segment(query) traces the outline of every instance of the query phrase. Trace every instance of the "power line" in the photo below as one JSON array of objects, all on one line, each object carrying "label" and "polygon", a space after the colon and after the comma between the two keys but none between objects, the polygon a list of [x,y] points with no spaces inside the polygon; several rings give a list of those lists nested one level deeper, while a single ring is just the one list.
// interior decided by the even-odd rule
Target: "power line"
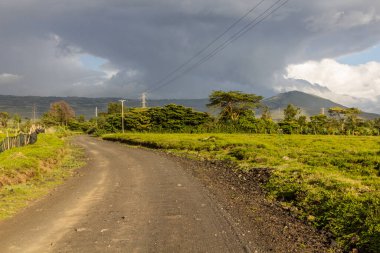
[{"label": "power line", "polygon": [[[156,84],[158,85],[165,81],[166,80],[185,67],[189,64],[208,49],[232,29],[260,6],[265,0],[262,0],[245,13],[245,14],[233,22],[229,27],[214,39],[207,44],[204,48],[199,51],[193,56],[186,61],[184,62],[178,67],[173,70],[165,76],[159,80]],[[148,88],[145,92],[149,91],[149,89]]]},{"label": "power line", "polygon": [[33,107],[33,116],[32,114],[33,118],[33,121],[35,124],[36,120],[36,105],[34,102]]},{"label": "power line", "polygon": [[[226,41],[213,50],[212,52],[205,56],[201,59],[189,69],[182,74],[178,76],[174,79],[170,81],[170,83],[176,80],[185,74],[186,74],[192,70],[200,65],[201,65],[209,60],[222,51],[229,45],[241,37],[249,31],[265,20],[267,18],[273,13],[284,5],[291,0],[287,0],[280,5],[273,9],[272,11],[268,12],[271,8],[278,4],[278,3],[283,0],[279,0],[274,4],[258,17],[243,28],[232,36]],[[255,23],[255,21],[259,19],[259,18],[264,17],[261,19]]]},{"label": "power line", "polygon": [[[230,38],[226,40],[212,51],[200,59],[191,66],[172,78],[164,82],[157,86],[147,90],[151,92],[157,90],[170,84],[181,77],[209,60],[222,51],[228,46],[235,41],[254,28],[268,18],[272,14],[289,2],[291,0],[286,0],[280,4],[279,3],[284,0],[278,0],[253,20],[251,21],[241,29],[237,32],[233,34]],[[191,61],[195,58],[200,55],[197,55],[191,59]],[[210,47],[209,45],[202,53]]]},{"label": "power line", "polygon": [[[261,14],[256,18],[249,23],[216,48],[210,53],[203,57],[194,64],[184,71],[166,82],[161,85],[154,87],[151,91],[157,90],[170,84],[184,75],[188,73],[200,65],[206,62],[225,49],[229,45],[233,42],[238,39],[262,22],[272,14],[286,4],[289,0],[284,1],[283,3],[276,7],[275,6],[283,0],[278,0],[268,8]],[[258,21],[256,20],[261,19]]]},{"label": "power line", "polygon": [[122,133],[124,133],[124,102],[126,101],[125,99],[122,99],[118,101],[121,102],[122,107],[120,108],[122,109],[121,112],[122,129]]},{"label": "power line", "polygon": [[[209,54],[208,57],[212,58],[213,56],[217,54],[229,45],[238,39],[251,30],[262,22],[269,17],[269,16],[282,7],[288,2],[291,0],[286,0],[281,4],[269,12],[268,11],[277,4],[283,0],[279,0],[275,3],[268,9],[257,18],[253,21],[259,20],[256,23],[252,22],[244,27],[243,29],[232,36],[231,36],[229,40],[225,42]],[[208,59],[207,57],[206,62]]]}]

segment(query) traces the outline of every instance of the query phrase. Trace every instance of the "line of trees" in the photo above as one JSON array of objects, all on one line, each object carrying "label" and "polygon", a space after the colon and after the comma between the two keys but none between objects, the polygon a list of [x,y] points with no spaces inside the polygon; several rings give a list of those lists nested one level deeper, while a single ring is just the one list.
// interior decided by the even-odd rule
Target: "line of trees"
[{"label": "line of trees", "polygon": [[[267,134],[274,134],[278,133],[287,134],[358,135],[380,135],[380,119],[369,120],[359,118],[360,110],[356,108],[343,108],[337,107],[328,109],[328,115],[321,114],[308,117],[301,114],[301,109],[290,104],[284,109],[284,119],[276,123],[272,118],[269,108],[261,104],[263,97],[255,94],[248,94],[237,91],[215,91],[210,94],[208,107],[215,112],[215,116],[178,105],[172,104],[161,107],[145,108],[126,108],[124,114],[124,126],[127,131],[152,132],[239,132]],[[68,126],[75,130],[82,130],[92,134],[100,134],[121,131],[122,127],[120,103],[109,103],[107,112],[100,113],[98,118],[88,121],[75,117],[68,121]]]},{"label": "line of trees", "polygon": [[289,134],[295,133],[304,134],[316,134],[345,135],[379,135],[380,129],[380,119],[370,120],[366,120],[359,118],[360,110],[356,108],[345,108],[337,107],[329,108],[328,115],[321,114],[312,116],[309,118],[300,114],[300,109],[292,105],[288,105],[284,112],[285,116],[283,121],[279,122],[279,126],[282,131]]},{"label": "line of trees", "polygon": [[26,119],[22,120],[21,116],[17,114],[12,115],[7,112],[0,112],[0,133],[3,133],[8,132],[12,134],[15,134],[21,131],[22,132],[28,132],[28,131],[32,124],[30,119]]},{"label": "line of trees", "polygon": [[62,100],[52,103],[48,112],[44,113],[41,119],[42,123],[47,126],[59,125],[63,126],[67,126],[71,122],[72,122],[80,120],[75,118],[75,113],[72,107],[66,102]]},{"label": "line of trees", "polygon": [[[75,122],[83,124],[85,123],[84,117],[82,116],[75,118],[75,112],[69,104],[64,101],[57,101],[59,102],[52,103],[49,111],[45,113],[39,121],[33,121],[27,118],[23,119],[20,115],[17,114],[11,115],[7,112],[0,112],[0,134],[3,133],[3,134],[8,133],[13,136],[21,132],[28,133],[31,129],[33,125],[39,127],[41,123],[46,127],[59,125],[66,126]],[[87,124],[90,126],[90,123]]]},{"label": "line of trees", "polygon": [[[127,131],[150,132],[226,132],[231,133],[238,132],[268,134],[300,134],[343,135],[380,135],[380,118],[372,120],[365,120],[360,118],[360,110],[356,108],[344,108],[336,107],[328,109],[328,115],[321,114],[308,117],[301,114],[301,109],[290,104],[283,110],[284,118],[277,122],[272,119],[270,109],[262,104],[263,97],[255,94],[249,94],[238,91],[215,91],[210,94],[208,106],[213,113],[198,112],[180,105],[171,104],[162,107],[142,108],[125,108],[124,115],[124,126]],[[43,115],[40,121],[45,127],[59,125],[68,127],[73,130],[83,131],[92,134],[99,134],[122,131],[121,103],[109,103],[107,111],[99,114],[98,118],[93,118],[87,121],[83,116],[75,116],[75,112],[69,104],[64,101],[59,101],[52,104],[48,112]],[[0,112],[0,128],[6,128],[11,119],[10,115],[5,112]],[[12,119],[13,126],[21,124],[21,118],[15,114]],[[31,124],[30,120],[24,123]]]}]

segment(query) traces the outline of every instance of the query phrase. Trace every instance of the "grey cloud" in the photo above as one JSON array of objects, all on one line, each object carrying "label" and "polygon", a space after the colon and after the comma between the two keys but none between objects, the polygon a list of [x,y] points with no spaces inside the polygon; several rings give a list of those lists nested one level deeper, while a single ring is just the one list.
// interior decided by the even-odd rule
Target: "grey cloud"
[{"label": "grey cloud", "polygon": [[[188,0],[184,1],[172,0],[136,0],[132,1],[114,0],[71,0],[61,1],[39,0],[24,1],[3,0],[0,4],[0,73],[15,73],[24,77],[8,85],[0,85],[0,93],[27,95],[58,95],[138,97],[140,92],[156,85],[159,79],[188,59],[245,12],[257,1],[237,0]],[[237,89],[269,96],[276,92],[287,65],[330,57],[334,57],[364,49],[380,41],[380,2],[369,0],[360,1],[334,0],[308,1],[294,0],[269,19],[227,48],[217,56],[193,71],[169,85],[152,93],[150,97],[170,97],[185,98],[206,97],[212,89]],[[111,67],[120,71],[111,77],[107,77],[105,72],[87,69],[77,61],[80,53],[85,53],[106,59]],[[266,0],[266,6],[275,1]],[[135,71],[136,75],[129,75]]]}]

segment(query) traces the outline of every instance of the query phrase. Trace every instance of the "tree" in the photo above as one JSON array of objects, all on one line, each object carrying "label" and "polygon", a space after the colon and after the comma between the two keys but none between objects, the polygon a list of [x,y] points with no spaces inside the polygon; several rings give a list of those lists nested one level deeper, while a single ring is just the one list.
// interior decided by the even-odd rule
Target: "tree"
[{"label": "tree", "polygon": [[[291,104],[287,104],[289,105],[284,109],[284,119],[283,121],[279,123],[280,127],[283,132],[284,133],[289,134],[298,133],[299,131],[300,125],[298,121],[299,121],[299,117],[296,117],[300,114],[301,110],[301,109]],[[302,120],[307,120],[303,118],[302,117],[301,122],[303,124]]]},{"label": "tree", "polygon": [[122,108],[121,103],[115,102],[111,102],[108,104],[107,113],[110,114],[121,114],[121,112]]},{"label": "tree", "polygon": [[20,115],[16,114],[14,114],[13,117],[13,123],[14,127],[17,127],[17,129],[20,129],[20,124],[22,120]]},{"label": "tree", "polygon": [[76,120],[81,123],[87,122],[86,121],[85,116],[83,115],[78,115],[80,116],[76,117]]},{"label": "tree", "polygon": [[360,124],[360,118],[359,120],[358,115],[362,112],[357,108],[349,108],[345,109],[345,117],[346,129],[349,133],[347,134],[355,134],[355,132],[357,129],[359,122]]},{"label": "tree", "polygon": [[340,130],[343,134],[346,130],[353,133],[354,132],[358,122],[358,115],[362,112],[357,108],[349,108],[333,107],[328,109],[328,111],[331,117],[336,118],[340,123]]},{"label": "tree", "polygon": [[125,114],[124,121],[125,127],[127,130],[136,131],[148,131],[152,128],[151,119],[147,110],[143,108],[134,108],[132,109],[128,109]]},{"label": "tree", "polygon": [[194,111],[192,108],[187,108],[180,105],[170,104],[163,107],[159,107],[149,108],[147,112],[150,119],[150,124],[154,130],[175,131],[180,132],[178,131],[196,130],[196,128],[211,121],[211,117],[207,113]]},{"label": "tree", "polygon": [[377,135],[380,135],[380,118],[377,118],[372,121],[373,125],[373,127],[372,127]]},{"label": "tree", "polygon": [[333,108],[329,108],[328,111],[331,117],[338,118],[340,120],[342,120],[345,113],[345,109],[340,107],[331,107]]},{"label": "tree", "polygon": [[327,126],[328,120],[327,116],[323,114],[318,114],[320,115],[311,116],[310,119],[310,126],[312,129],[314,134],[326,134],[327,132]]},{"label": "tree", "polygon": [[261,119],[266,120],[272,120],[271,114],[270,110],[268,106],[265,105],[261,107],[263,108],[262,110]]},{"label": "tree", "polygon": [[210,103],[206,106],[220,109],[220,119],[223,121],[233,120],[232,121],[236,122],[242,114],[246,114],[248,111],[252,111],[260,106],[260,103],[263,98],[262,96],[258,96],[254,94],[249,94],[243,93],[239,91],[231,91],[227,92],[221,91],[213,91],[209,97]]},{"label": "tree", "polygon": [[308,132],[308,126],[307,117],[303,115],[302,115],[298,117],[297,122],[300,128],[300,129],[299,133],[303,134],[307,134]]},{"label": "tree", "polygon": [[5,128],[7,127],[8,119],[9,121],[9,114],[6,112],[0,112],[0,121],[1,125]]},{"label": "tree", "polygon": [[69,120],[74,118],[75,117],[75,113],[71,106],[66,102],[62,100],[54,103],[50,105],[50,110],[48,113],[49,116],[56,122],[62,125],[67,125],[67,124]]},{"label": "tree", "polygon": [[297,121],[297,116],[300,114],[301,110],[301,109],[291,104],[287,104],[289,105],[284,109],[284,121],[287,122],[293,122]]}]

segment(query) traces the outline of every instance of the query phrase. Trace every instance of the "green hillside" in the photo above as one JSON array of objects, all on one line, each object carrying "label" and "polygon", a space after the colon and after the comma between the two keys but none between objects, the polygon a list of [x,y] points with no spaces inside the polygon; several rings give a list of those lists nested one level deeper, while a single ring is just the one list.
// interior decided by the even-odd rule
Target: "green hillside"
[{"label": "green hillside", "polygon": [[[112,102],[116,102],[121,98],[97,98],[75,97],[49,97],[27,96],[23,97],[19,96],[14,96],[0,95],[0,111],[5,111],[13,114],[17,113],[24,118],[33,118],[33,107],[35,104],[36,110],[36,116],[38,117],[49,110],[50,104],[60,100],[64,100],[72,106],[77,115],[83,115],[88,119],[95,116],[95,108],[98,107],[98,112],[106,112],[108,103]],[[332,101],[313,95],[297,91],[291,91],[274,96],[263,100],[262,102],[270,108],[274,119],[281,119],[283,110],[288,104],[292,104],[302,109],[302,113],[308,116],[319,114],[322,108],[326,108],[326,114],[328,108],[337,106],[346,107]],[[148,107],[164,106],[172,103],[192,108],[198,111],[209,112],[213,112],[205,105],[210,101],[207,98],[203,99],[172,99],[148,100]],[[136,99],[126,99],[125,107],[137,107],[141,106],[141,101]],[[369,113],[363,113],[361,117],[368,119],[378,118],[380,115]]]},{"label": "green hillside", "polygon": [[[328,108],[337,107],[347,108],[347,107],[324,98],[302,92],[298,91],[292,91],[290,92],[282,93],[264,100],[263,103],[271,109],[273,119],[282,119],[283,115],[282,113],[284,108],[289,104],[292,104],[300,108],[301,108],[302,114],[308,116],[316,115],[320,113],[323,107],[327,115]],[[380,115],[372,113],[362,113],[360,117],[367,119],[372,119],[380,117]]]},{"label": "green hillside", "polygon": [[[18,114],[25,118],[33,118],[33,108],[35,104],[37,118],[49,110],[50,104],[62,100],[64,100],[72,106],[77,116],[78,115],[84,115],[87,119],[95,116],[95,108],[98,107],[98,112],[106,112],[108,103],[117,101],[122,98],[97,98],[75,97],[49,97],[27,96],[23,97],[17,96],[0,95],[0,111],[5,111],[11,114]],[[173,103],[193,108],[199,111],[206,111],[207,109],[206,104],[209,99],[187,99],[183,100],[167,99],[161,100],[149,100],[147,105],[152,107],[157,106],[161,106]],[[125,103],[125,107],[137,107],[141,106],[141,101],[134,99],[128,99]]]}]

